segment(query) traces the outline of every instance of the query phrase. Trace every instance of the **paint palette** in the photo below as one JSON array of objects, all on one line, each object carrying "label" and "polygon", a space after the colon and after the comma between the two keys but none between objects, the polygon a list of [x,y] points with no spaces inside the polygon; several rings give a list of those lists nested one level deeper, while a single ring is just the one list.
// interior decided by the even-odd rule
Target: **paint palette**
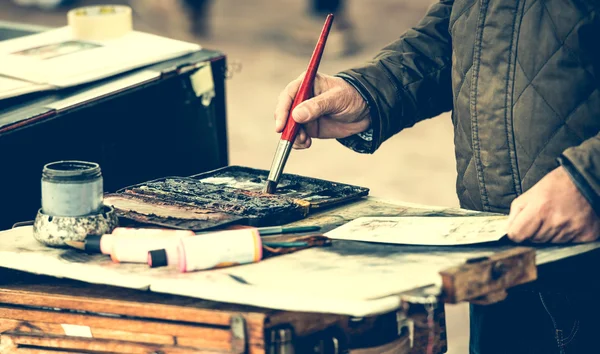
[{"label": "paint palette", "polygon": [[[326,207],[368,195],[369,189],[361,187],[327,181],[319,179],[290,174],[283,174],[277,188],[275,195],[280,196],[308,201],[312,208]],[[204,183],[220,186],[261,193],[265,186],[268,175],[268,171],[238,166],[231,166],[194,176],[192,177]]]},{"label": "paint palette", "polygon": [[268,175],[267,171],[238,166],[230,166],[221,169],[189,177],[167,177],[131,186],[105,196],[103,203],[114,206],[124,224],[131,223],[137,225],[153,225],[198,231],[235,224],[239,225],[262,226],[280,225],[305,218],[312,210],[347,202],[368,195],[369,189],[312,178],[288,174],[283,175],[275,195],[262,193]]}]

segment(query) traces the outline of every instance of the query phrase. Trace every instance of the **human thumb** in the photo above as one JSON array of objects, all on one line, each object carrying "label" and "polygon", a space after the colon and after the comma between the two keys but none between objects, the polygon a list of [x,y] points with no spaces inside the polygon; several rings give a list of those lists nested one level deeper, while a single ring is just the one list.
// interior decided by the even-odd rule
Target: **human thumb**
[{"label": "human thumb", "polygon": [[328,92],[305,101],[300,104],[293,110],[292,115],[293,119],[298,123],[303,124],[307,123],[329,114],[333,113],[334,107],[335,97],[330,95]]}]

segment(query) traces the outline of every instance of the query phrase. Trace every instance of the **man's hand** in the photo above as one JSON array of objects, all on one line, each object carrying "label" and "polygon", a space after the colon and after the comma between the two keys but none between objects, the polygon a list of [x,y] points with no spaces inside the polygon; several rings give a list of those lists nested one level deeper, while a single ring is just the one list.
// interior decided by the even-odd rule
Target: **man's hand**
[{"label": "man's hand", "polygon": [[540,243],[545,242],[559,243],[572,242],[593,242],[600,236],[600,219],[572,181],[566,170],[562,166],[557,168],[548,174],[528,191],[512,202],[508,223],[508,237],[515,242],[531,241]]},{"label": "man's hand", "polygon": [[[300,150],[311,146],[311,138],[344,138],[367,130],[371,123],[368,107],[361,95],[349,84],[343,79],[327,75],[317,74],[314,85],[314,97],[299,104],[292,113],[293,119],[300,124],[302,124],[293,147]],[[275,130],[279,133],[283,131],[288,117],[290,108],[304,76],[303,73],[299,78],[291,82],[280,95],[275,112]]]}]

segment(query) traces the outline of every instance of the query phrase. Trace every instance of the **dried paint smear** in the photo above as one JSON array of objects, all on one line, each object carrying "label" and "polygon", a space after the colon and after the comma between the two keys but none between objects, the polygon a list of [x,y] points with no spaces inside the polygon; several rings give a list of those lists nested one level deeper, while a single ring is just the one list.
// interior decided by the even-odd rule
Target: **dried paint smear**
[{"label": "dried paint smear", "polygon": [[[282,177],[275,194],[311,202],[312,207],[326,206],[345,201],[358,198],[367,195],[369,190],[365,188],[307,177],[289,174],[284,174]],[[265,185],[268,175],[267,171],[237,166],[231,166],[216,171],[194,176],[205,183],[241,189],[250,191],[261,192]]]}]

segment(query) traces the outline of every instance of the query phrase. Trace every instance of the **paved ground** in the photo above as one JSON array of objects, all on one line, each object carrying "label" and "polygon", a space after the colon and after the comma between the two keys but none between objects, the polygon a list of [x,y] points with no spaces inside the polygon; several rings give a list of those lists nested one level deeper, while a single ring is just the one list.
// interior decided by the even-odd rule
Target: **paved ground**
[{"label": "paved ground", "polygon": [[[273,40],[287,26],[306,22],[305,11],[307,1],[291,0],[256,0],[250,1],[220,0],[213,3],[211,14],[211,38],[194,39],[205,47],[222,50],[230,60],[241,64],[241,70],[227,82],[229,131],[231,163],[268,169],[278,137],[273,130],[273,111],[278,94],[288,82],[298,76],[305,68],[310,54],[301,57]],[[372,195],[426,204],[453,206],[458,204],[454,191],[456,173],[453,152],[452,129],[449,114],[419,124],[399,134],[390,140],[374,155],[364,156],[350,152],[333,141],[317,141],[309,151],[292,152],[286,171],[370,187]],[[432,1],[418,0],[355,0],[349,2],[349,11],[364,47],[357,55],[342,59],[336,58],[326,53],[320,68],[322,72],[332,74],[340,70],[362,63],[374,55],[377,49],[394,40],[406,29],[415,24]],[[47,12],[15,7],[7,0],[0,2],[0,20],[24,22],[42,25],[60,26],[66,23],[65,11]],[[460,354],[467,353],[468,317],[465,306],[448,308],[449,353]],[[168,16],[151,16],[134,20],[139,30],[162,33],[172,25],[163,23]],[[322,24],[313,25],[315,39]],[[116,4],[121,1],[102,1]],[[89,0],[85,4],[98,2]]]}]

